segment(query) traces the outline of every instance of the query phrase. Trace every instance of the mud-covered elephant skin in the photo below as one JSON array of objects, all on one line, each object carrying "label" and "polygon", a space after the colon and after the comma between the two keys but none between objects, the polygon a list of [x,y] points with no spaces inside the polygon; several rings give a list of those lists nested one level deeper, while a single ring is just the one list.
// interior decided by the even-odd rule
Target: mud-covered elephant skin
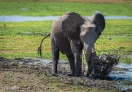
[{"label": "mud-covered elephant skin", "polygon": [[[96,53],[94,49],[94,44],[101,34],[105,27],[105,21],[104,16],[100,13],[94,13],[91,17],[89,21],[87,18],[83,17],[76,13],[72,12],[73,13],[68,13],[63,15],[56,20],[54,22],[52,26],[51,33],[50,32],[51,42],[52,53],[53,67],[53,74],[57,74],[57,68],[59,57],[59,52],[66,54],[66,55],[68,59],[70,64],[71,74],[73,76],[81,76],[82,74],[82,49],[84,49],[87,65],[90,66],[92,57],[93,57],[97,54]],[[41,52],[41,47],[43,39],[42,40],[39,48],[39,52]],[[88,69],[87,75],[89,71],[89,67]]]}]

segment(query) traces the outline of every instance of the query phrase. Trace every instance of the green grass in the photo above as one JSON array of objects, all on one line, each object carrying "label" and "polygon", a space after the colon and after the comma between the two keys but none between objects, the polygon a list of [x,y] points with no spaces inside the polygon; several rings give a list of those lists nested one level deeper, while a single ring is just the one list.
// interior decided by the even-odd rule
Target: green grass
[{"label": "green grass", "polygon": [[[132,40],[132,36],[131,38],[132,34],[132,30],[131,32],[132,26],[132,20],[106,20],[106,27],[101,36],[97,41],[96,44],[101,48],[109,50],[110,49],[117,49],[123,47],[128,51],[129,50],[131,50]],[[102,45],[103,44],[107,44],[105,45],[104,46],[104,48],[101,46],[98,45]],[[109,49],[107,47],[106,49],[106,45],[108,45]]]},{"label": "green grass", "polygon": [[[39,47],[40,42],[43,37],[42,35],[44,35],[50,32],[52,23],[54,21],[41,21],[37,22],[5,22],[6,28],[1,21],[0,26],[0,44],[1,42],[0,49],[0,55],[10,58],[23,57],[34,57],[34,58],[38,57],[37,51],[38,45]],[[131,54],[132,56],[132,30],[131,32],[132,26],[132,20],[106,20],[106,27],[101,36],[97,41],[95,44],[97,54],[108,53],[115,53],[120,55],[121,56]],[[43,47],[43,58],[47,59],[51,59],[51,55],[50,38],[48,38],[44,40]],[[121,61],[132,63],[132,59],[130,57],[129,59],[121,58]],[[61,55],[60,59],[67,60],[65,56],[61,54]]]},{"label": "green grass", "polygon": [[127,63],[132,63],[132,57],[130,58],[125,59],[124,56],[125,55],[132,55],[132,29],[131,31],[132,27],[132,20],[106,20],[106,27],[101,36],[97,41],[95,45],[98,54],[105,53],[117,54],[121,56],[120,62],[121,61]]},{"label": "green grass", "polygon": [[[1,21],[0,26],[1,30],[0,28],[1,32],[0,33],[1,37],[3,35],[14,35],[18,34],[25,35],[32,35],[30,34],[35,35],[43,35],[50,32],[52,23],[54,21],[38,21],[40,22],[34,21],[36,22],[23,22],[25,23],[21,22],[8,22],[2,23]],[[5,25],[7,26],[4,26]]]},{"label": "green grass", "polygon": [[124,3],[119,4],[105,3],[87,3],[71,2],[0,2],[0,15],[13,15],[30,16],[59,16],[67,12],[76,12],[84,16],[89,16],[87,15],[91,16],[95,11],[98,11],[104,14],[105,15],[117,15],[132,16],[132,10],[131,6],[132,7],[131,3],[123,4]]}]

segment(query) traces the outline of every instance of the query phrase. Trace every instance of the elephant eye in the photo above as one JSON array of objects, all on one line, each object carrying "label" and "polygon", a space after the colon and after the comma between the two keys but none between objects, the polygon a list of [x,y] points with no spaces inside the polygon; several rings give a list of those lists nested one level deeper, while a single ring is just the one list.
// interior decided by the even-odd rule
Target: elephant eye
[{"label": "elephant eye", "polygon": [[85,29],[84,27],[81,27],[81,30],[82,32],[86,30]]}]

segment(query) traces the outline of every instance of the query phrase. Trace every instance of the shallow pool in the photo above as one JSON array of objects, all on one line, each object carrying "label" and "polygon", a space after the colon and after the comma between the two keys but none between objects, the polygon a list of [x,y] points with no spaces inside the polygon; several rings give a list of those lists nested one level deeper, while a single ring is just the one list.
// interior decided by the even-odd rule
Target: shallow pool
[{"label": "shallow pool", "polygon": [[[20,16],[14,15],[12,16],[0,16],[0,22],[19,22],[32,21],[39,21],[50,20],[54,20],[58,18],[60,16]],[[105,16],[105,19],[132,19],[132,16]],[[90,16],[86,16],[84,17],[90,18]]]}]

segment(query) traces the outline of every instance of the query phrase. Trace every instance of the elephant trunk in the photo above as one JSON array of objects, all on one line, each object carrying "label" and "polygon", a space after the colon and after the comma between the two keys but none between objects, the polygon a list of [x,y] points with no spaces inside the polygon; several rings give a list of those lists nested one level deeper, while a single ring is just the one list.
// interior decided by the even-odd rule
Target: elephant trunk
[{"label": "elephant trunk", "polygon": [[90,71],[90,67],[92,60],[92,58],[96,56],[96,51],[95,53],[94,45],[92,45],[84,44],[84,48],[85,56],[88,67],[87,76],[89,75]]},{"label": "elephant trunk", "polygon": [[84,43],[84,49],[86,61],[87,63],[90,59],[90,56],[92,51],[87,44]]}]

